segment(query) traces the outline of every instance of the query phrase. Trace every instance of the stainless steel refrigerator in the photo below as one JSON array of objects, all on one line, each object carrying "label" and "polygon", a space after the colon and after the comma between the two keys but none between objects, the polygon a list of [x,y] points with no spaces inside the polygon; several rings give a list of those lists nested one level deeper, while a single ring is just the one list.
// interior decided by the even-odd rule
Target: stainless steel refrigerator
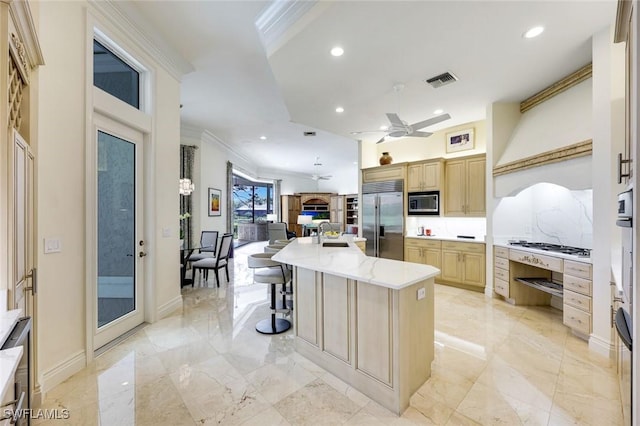
[{"label": "stainless steel refrigerator", "polygon": [[404,248],[403,180],[388,181],[363,184],[363,199],[361,208],[362,216],[363,237],[367,238],[366,245],[366,255],[398,260],[403,260]]}]

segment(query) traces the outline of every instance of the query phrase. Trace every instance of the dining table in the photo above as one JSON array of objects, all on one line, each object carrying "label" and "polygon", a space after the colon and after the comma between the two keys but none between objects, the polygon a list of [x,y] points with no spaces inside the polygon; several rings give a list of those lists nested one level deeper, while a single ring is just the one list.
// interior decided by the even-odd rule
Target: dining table
[{"label": "dining table", "polygon": [[186,274],[188,267],[188,260],[195,250],[198,250],[204,248],[209,248],[213,246],[202,246],[197,244],[192,246],[186,247],[181,247],[180,252],[180,264],[181,268],[180,275],[180,287],[182,288],[189,285],[194,286],[194,277],[188,278],[187,279]]}]

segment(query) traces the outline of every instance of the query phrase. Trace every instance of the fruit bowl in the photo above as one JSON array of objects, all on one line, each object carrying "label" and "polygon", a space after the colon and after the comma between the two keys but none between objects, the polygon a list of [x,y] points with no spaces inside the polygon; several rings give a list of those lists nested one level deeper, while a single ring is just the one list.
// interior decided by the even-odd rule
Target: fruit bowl
[{"label": "fruit bowl", "polygon": [[336,231],[326,231],[324,234],[325,237],[331,239],[337,239],[340,235],[340,233]]}]

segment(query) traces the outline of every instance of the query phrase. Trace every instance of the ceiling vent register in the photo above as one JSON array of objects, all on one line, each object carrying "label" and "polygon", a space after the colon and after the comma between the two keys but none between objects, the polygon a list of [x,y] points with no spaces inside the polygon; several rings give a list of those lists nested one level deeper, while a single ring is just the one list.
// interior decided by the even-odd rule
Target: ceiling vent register
[{"label": "ceiling vent register", "polygon": [[426,82],[432,86],[432,87],[437,88],[453,83],[459,79],[456,76],[449,72],[444,73],[427,79]]}]

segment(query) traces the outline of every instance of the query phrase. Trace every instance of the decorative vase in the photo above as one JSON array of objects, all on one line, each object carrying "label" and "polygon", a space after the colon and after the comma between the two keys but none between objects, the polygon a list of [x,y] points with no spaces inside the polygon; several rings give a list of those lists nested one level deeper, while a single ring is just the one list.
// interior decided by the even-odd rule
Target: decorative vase
[{"label": "decorative vase", "polygon": [[390,156],[388,152],[383,152],[383,153],[379,160],[380,165],[384,165],[391,164],[393,160],[391,156]]}]

